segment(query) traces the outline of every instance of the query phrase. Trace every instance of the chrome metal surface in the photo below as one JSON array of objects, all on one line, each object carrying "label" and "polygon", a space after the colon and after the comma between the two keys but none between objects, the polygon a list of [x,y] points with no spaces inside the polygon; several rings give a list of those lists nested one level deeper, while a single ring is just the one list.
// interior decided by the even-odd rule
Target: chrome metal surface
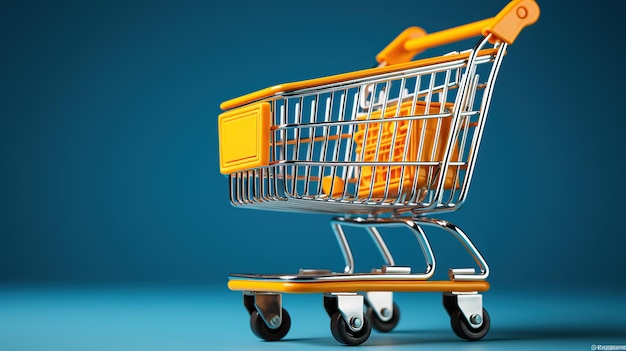
[{"label": "chrome metal surface", "polygon": [[393,316],[392,312],[393,310],[393,292],[389,291],[383,291],[379,292],[365,292],[365,298],[367,302],[377,316],[384,322],[389,321]]},{"label": "chrome metal surface", "polygon": [[482,325],[483,317],[483,312],[482,295],[477,293],[459,293],[457,297],[457,303],[460,311],[461,311],[472,327],[477,328]]},{"label": "chrome metal surface", "polygon": [[[385,263],[390,266],[395,266],[395,262],[385,242],[376,227],[369,226],[371,227],[366,227],[366,229],[370,234],[372,238],[376,244],[379,251],[385,260]],[[383,266],[383,271],[385,268]]]},{"label": "chrome metal surface", "polygon": [[434,255],[430,244],[423,229],[413,221],[407,222],[407,223],[413,230],[415,236],[418,240],[421,249],[424,256],[426,260],[427,267],[425,273],[431,275],[435,273],[436,263]]},{"label": "chrome metal surface", "polygon": [[316,276],[319,275],[325,275],[332,274],[332,271],[324,269],[300,269],[298,275],[305,275],[303,276],[310,275]]},{"label": "chrome metal surface", "polygon": [[282,295],[278,293],[254,292],[254,304],[256,309],[269,328],[275,329],[281,326],[282,320]]},{"label": "chrome metal surface", "polygon": [[354,258],[345,234],[341,226],[337,223],[331,222],[331,225],[341,249],[346,264],[344,269],[344,273],[350,274],[354,272]]},{"label": "chrome metal surface", "polygon": [[[331,225],[338,239],[344,257],[346,261],[345,273],[354,273],[354,258],[342,227],[346,225],[365,228],[370,234],[375,233],[372,237],[377,245],[383,257],[388,263],[394,261],[384,240],[376,228],[387,227],[405,227],[409,229],[417,239],[419,243],[426,262],[426,268],[423,273],[418,273],[410,274],[412,269],[404,267],[384,267],[381,271],[386,277],[393,276],[398,276],[406,278],[424,280],[428,279],[434,274],[435,264],[435,258],[428,240],[424,232],[411,218],[407,217],[377,218],[371,217],[367,218],[357,217],[350,218],[344,217],[336,217],[331,220]],[[376,277],[380,277],[380,274],[372,274]]]},{"label": "chrome metal surface", "polygon": [[383,266],[381,270],[382,273],[389,274],[410,274],[411,272],[411,267],[407,266]]},{"label": "chrome metal surface", "polygon": [[[271,111],[270,142],[270,159],[267,166],[232,173],[229,177],[231,203],[236,206],[283,211],[374,215],[411,213],[419,215],[435,212],[453,211],[465,201],[471,180],[495,81],[507,44],[496,44],[493,50],[480,50],[489,46],[489,38],[483,38],[469,53],[469,57],[454,59],[448,62],[377,74],[371,76],[291,91],[285,91],[254,103],[268,103]],[[431,137],[426,135],[424,125],[428,121],[437,127]],[[393,259],[383,245],[379,245],[382,254],[393,266]],[[332,191],[321,185],[328,182]],[[365,154],[371,148],[373,154]]]},{"label": "chrome metal surface", "polygon": [[338,309],[347,323],[348,327],[355,332],[360,330],[362,328],[363,314],[363,306],[364,300],[363,296],[355,293],[332,293],[331,295],[336,297]]},{"label": "chrome metal surface", "polygon": [[448,271],[448,276],[450,280],[454,280],[459,277],[467,275],[472,275],[476,273],[476,270],[473,268],[450,268]]},{"label": "chrome metal surface", "polygon": [[423,275],[413,274],[394,274],[372,273],[337,273],[339,272],[326,275],[309,275],[287,274],[265,274],[243,273],[233,273],[229,275],[229,279],[236,280],[257,280],[281,282],[289,281],[298,282],[340,281],[356,281],[379,280],[412,280],[419,281],[428,280]]},{"label": "chrome metal surface", "polygon": [[[453,268],[448,271],[451,280],[462,281],[470,281],[485,280],[489,274],[489,268],[484,258],[464,232],[457,226],[447,221],[422,217],[365,218],[357,217],[352,218],[336,217],[331,221],[332,227],[336,234],[346,262],[346,267],[343,273],[337,273],[327,270],[301,270],[301,274],[281,274],[271,275],[249,274],[231,274],[230,279],[256,279],[272,281],[297,281],[301,282],[330,281],[386,280],[426,280],[431,278],[435,271],[436,264],[434,255],[430,244],[423,229],[418,223],[443,229],[457,238],[476,262],[480,271],[476,272],[476,268]],[[408,227],[414,234],[420,244],[426,264],[425,273],[411,273],[411,267],[405,266],[383,266],[380,270],[364,273],[354,273],[354,259],[344,231],[342,225],[370,228],[375,227]],[[383,240],[381,235],[378,239]]]},{"label": "chrome metal surface", "polygon": [[[470,148],[473,152],[468,157],[468,167],[466,175],[467,180],[463,184],[461,190],[460,197],[457,203],[457,207],[459,207],[465,202],[472,178],[477,156],[481,142],[486,120],[488,113],[495,84],[507,46],[507,43],[498,43],[499,49],[496,55],[488,78],[484,89],[483,98],[481,102],[480,111],[482,111],[483,116],[480,120]],[[485,38],[489,39],[490,37]]]},{"label": "chrome metal surface", "polygon": [[472,257],[479,267],[481,272],[477,273],[467,273],[470,271],[458,271],[459,274],[454,273],[453,276],[454,280],[485,280],[489,274],[489,268],[485,260],[478,250],[466,234],[457,226],[447,221],[423,217],[416,217],[414,221],[421,223],[437,227],[443,229],[458,239]]},{"label": "chrome metal surface", "polygon": [[470,323],[474,325],[480,326],[482,323],[482,318],[480,315],[476,314],[472,314],[469,319]]}]

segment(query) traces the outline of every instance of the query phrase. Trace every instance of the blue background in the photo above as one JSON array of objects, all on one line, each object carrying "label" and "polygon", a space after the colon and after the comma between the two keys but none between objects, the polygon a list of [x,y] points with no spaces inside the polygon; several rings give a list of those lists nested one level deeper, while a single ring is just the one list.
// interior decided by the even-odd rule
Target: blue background
[{"label": "blue background", "polygon": [[[227,180],[218,170],[217,118],[220,102],[268,86],[371,67],[376,54],[404,28],[416,24],[432,32],[495,15],[507,1],[393,1],[322,1],[309,3],[286,1],[141,1],[71,2],[3,1],[0,7],[0,162],[0,284],[6,289],[54,286],[213,286],[222,292],[230,272],[292,272],[300,268],[342,269],[343,261],[325,216],[235,209],[229,205]],[[472,187],[465,207],[444,217],[464,228],[485,256],[492,270],[490,281],[494,287],[535,291],[588,291],[591,297],[626,288],[625,238],[622,227],[624,190],[620,163],[624,157],[623,134],[626,124],[623,109],[625,74],[619,48],[624,33],[619,2],[600,0],[579,7],[567,1],[542,1],[540,21],[523,31],[505,58],[496,87]],[[440,268],[465,263],[456,244],[436,231],[431,236]],[[348,233],[357,251],[357,268],[368,269],[381,263],[368,237]],[[389,236],[395,255],[410,260],[416,248],[407,234]],[[470,47],[471,41],[427,51],[423,57]],[[234,293],[226,296],[240,302]]]},{"label": "blue background", "polygon": [[[387,7],[373,1],[311,3],[238,1],[219,3],[179,1],[38,3],[23,1],[2,3],[2,73],[0,149],[2,163],[0,213],[0,283],[200,283],[223,279],[231,271],[276,272],[310,266],[341,269],[341,257],[325,217],[236,209],[229,205],[226,179],[219,173],[216,123],[220,102],[271,85],[371,67],[374,55],[407,26],[419,25],[431,32],[495,15],[505,1],[438,2],[395,2]],[[502,65],[468,203],[461,210],[446,217],[468,231],[493,268],[492,282],[499,284],[625,286],[624,234],[619,225],[624,194],[619,163],[623,156],[624,115],[622,111],[624,71],[617,54],[618,24],[617,5],[601,0],[589,6],[566,6],[550,1],[541,4],[541,21],[523,31]],[[426,51],[433,56],[453,48]],[[445,258],[447,247],[442,246],[437,257]]]}]

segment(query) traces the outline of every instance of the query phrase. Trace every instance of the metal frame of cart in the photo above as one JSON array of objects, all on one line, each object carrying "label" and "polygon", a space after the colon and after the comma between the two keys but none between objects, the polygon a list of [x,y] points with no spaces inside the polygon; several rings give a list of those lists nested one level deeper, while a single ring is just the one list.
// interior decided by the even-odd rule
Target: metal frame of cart
[{"label": "metal frame of cart", "polygon": [[[442,291],[444,306],[450,317],[453,331],[461,338],[477,341],[489,332],[490,318],[483,306],[481,293],[489,289],[487,263],[467,235],[458,227],[447,221],[431,218],[435,213],[456,211],[466,200],[474,169],[496,78],[508,45],[513,42],[521,30],[539,19],[539,9],[534,0],[511,1],[496,17],[431,34],[417,27],[406,29],[377,56],[379,67],[339,75],[274,86],[224,102],[219,120],[220,150],[220,171],[228,176],[231,202],[235,206],[270,210],[335,214],[330,223],[343,253],[346,265],[344,271],[304,270],[292,275],[231,274],[228,286],[231,290],[242,291],[253,332],[263,340],[280,340],[289,332],[291,318],[282,305],[282,293],[323,293],[325,310],[331,319],[331,333],[338,342],[356,346],[368,340],[372,328],[384,332],[391,331],[399,321],[399,307],[393,301],[393,292]],[[437,227],[451,234],[467,249],[478,267],[449,269],[449,281],[430,280],[436,268],[436,260],[423,227]],[[413,273],[411,267],[398,265],[378,230],[387,227],[407,228],[419,243],[426,265],[423,271]],[[386,264],[370,272],[355,272],[353,255],[344,231],[345,226],[363,228],[375,242]],[[481,35],[473,49],[411,62],[413,56],[430,47],[454,42]]]}]

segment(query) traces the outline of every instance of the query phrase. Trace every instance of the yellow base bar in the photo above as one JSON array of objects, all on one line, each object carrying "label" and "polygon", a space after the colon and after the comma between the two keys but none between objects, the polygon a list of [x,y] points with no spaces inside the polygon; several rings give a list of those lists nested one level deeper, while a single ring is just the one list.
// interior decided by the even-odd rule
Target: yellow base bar
[{"label": "yellow base bar", "polygon": [[490,286],[488,282],[484,281],[429,281],[407,280],[388,280],[332,281],[299,282],[289,281],[272,281],[237,279],[233,279],[228,282],[229,290],[240,291],[291,293],[305,294],[310,293],[343,292],[390,291],[399,292],[483,292],[488,290]]}]

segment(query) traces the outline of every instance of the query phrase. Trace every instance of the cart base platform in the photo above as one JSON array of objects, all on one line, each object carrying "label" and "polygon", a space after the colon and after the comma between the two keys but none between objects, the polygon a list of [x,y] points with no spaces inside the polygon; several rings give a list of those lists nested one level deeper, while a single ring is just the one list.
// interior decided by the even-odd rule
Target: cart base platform
[{"label": "cart base platform", "polygon": [[290,329],[291,317],[283,306],[282,297],[283,293],[302,294],[323,293],[323,306],[331,320],[330,328],[333,336],[340,344],[357,345],[368,339],[372,328],[381,332],[388,332],[395,328],[400,318],[400,308],[393,300],[393,292],[436,292],[443,293],[443,305],[451,320],[452,329],[459,337],[469,340],[477,340],[483,337],[489,329],[490,321],[489,315],[482,305],[482,293],[489,289],[489,283],[484,280],[424,280],[420,276],[411,274],[387,276],[383,274],[342,274],[319,270],[313,270],[306,274],[285,275],[231,274],[228,284],[229,289],[242,292],[244,305],[250,316],[250,326],[254,334],[267,341],[274,341],[282,339]]},{"label": "cart base platform", "polygon": [[295,281],[285,281],[277,280],[278,277],[267,276],[262,278],[247,279],[243,278],[230,279],[228,283],[229,289],[235,291],[267,292],[304,294],[311,293],[328,293],[357,292],[383,291],[402,292],[484,292],[488,290],[490,286],[488,282],[484,281],[461,281],[443,280],[439,281],[407,279],[396,279],[392,280],[384,279],[365,279],[361,280],[355,279],[348,280],[316,281],[309,280]]}]

